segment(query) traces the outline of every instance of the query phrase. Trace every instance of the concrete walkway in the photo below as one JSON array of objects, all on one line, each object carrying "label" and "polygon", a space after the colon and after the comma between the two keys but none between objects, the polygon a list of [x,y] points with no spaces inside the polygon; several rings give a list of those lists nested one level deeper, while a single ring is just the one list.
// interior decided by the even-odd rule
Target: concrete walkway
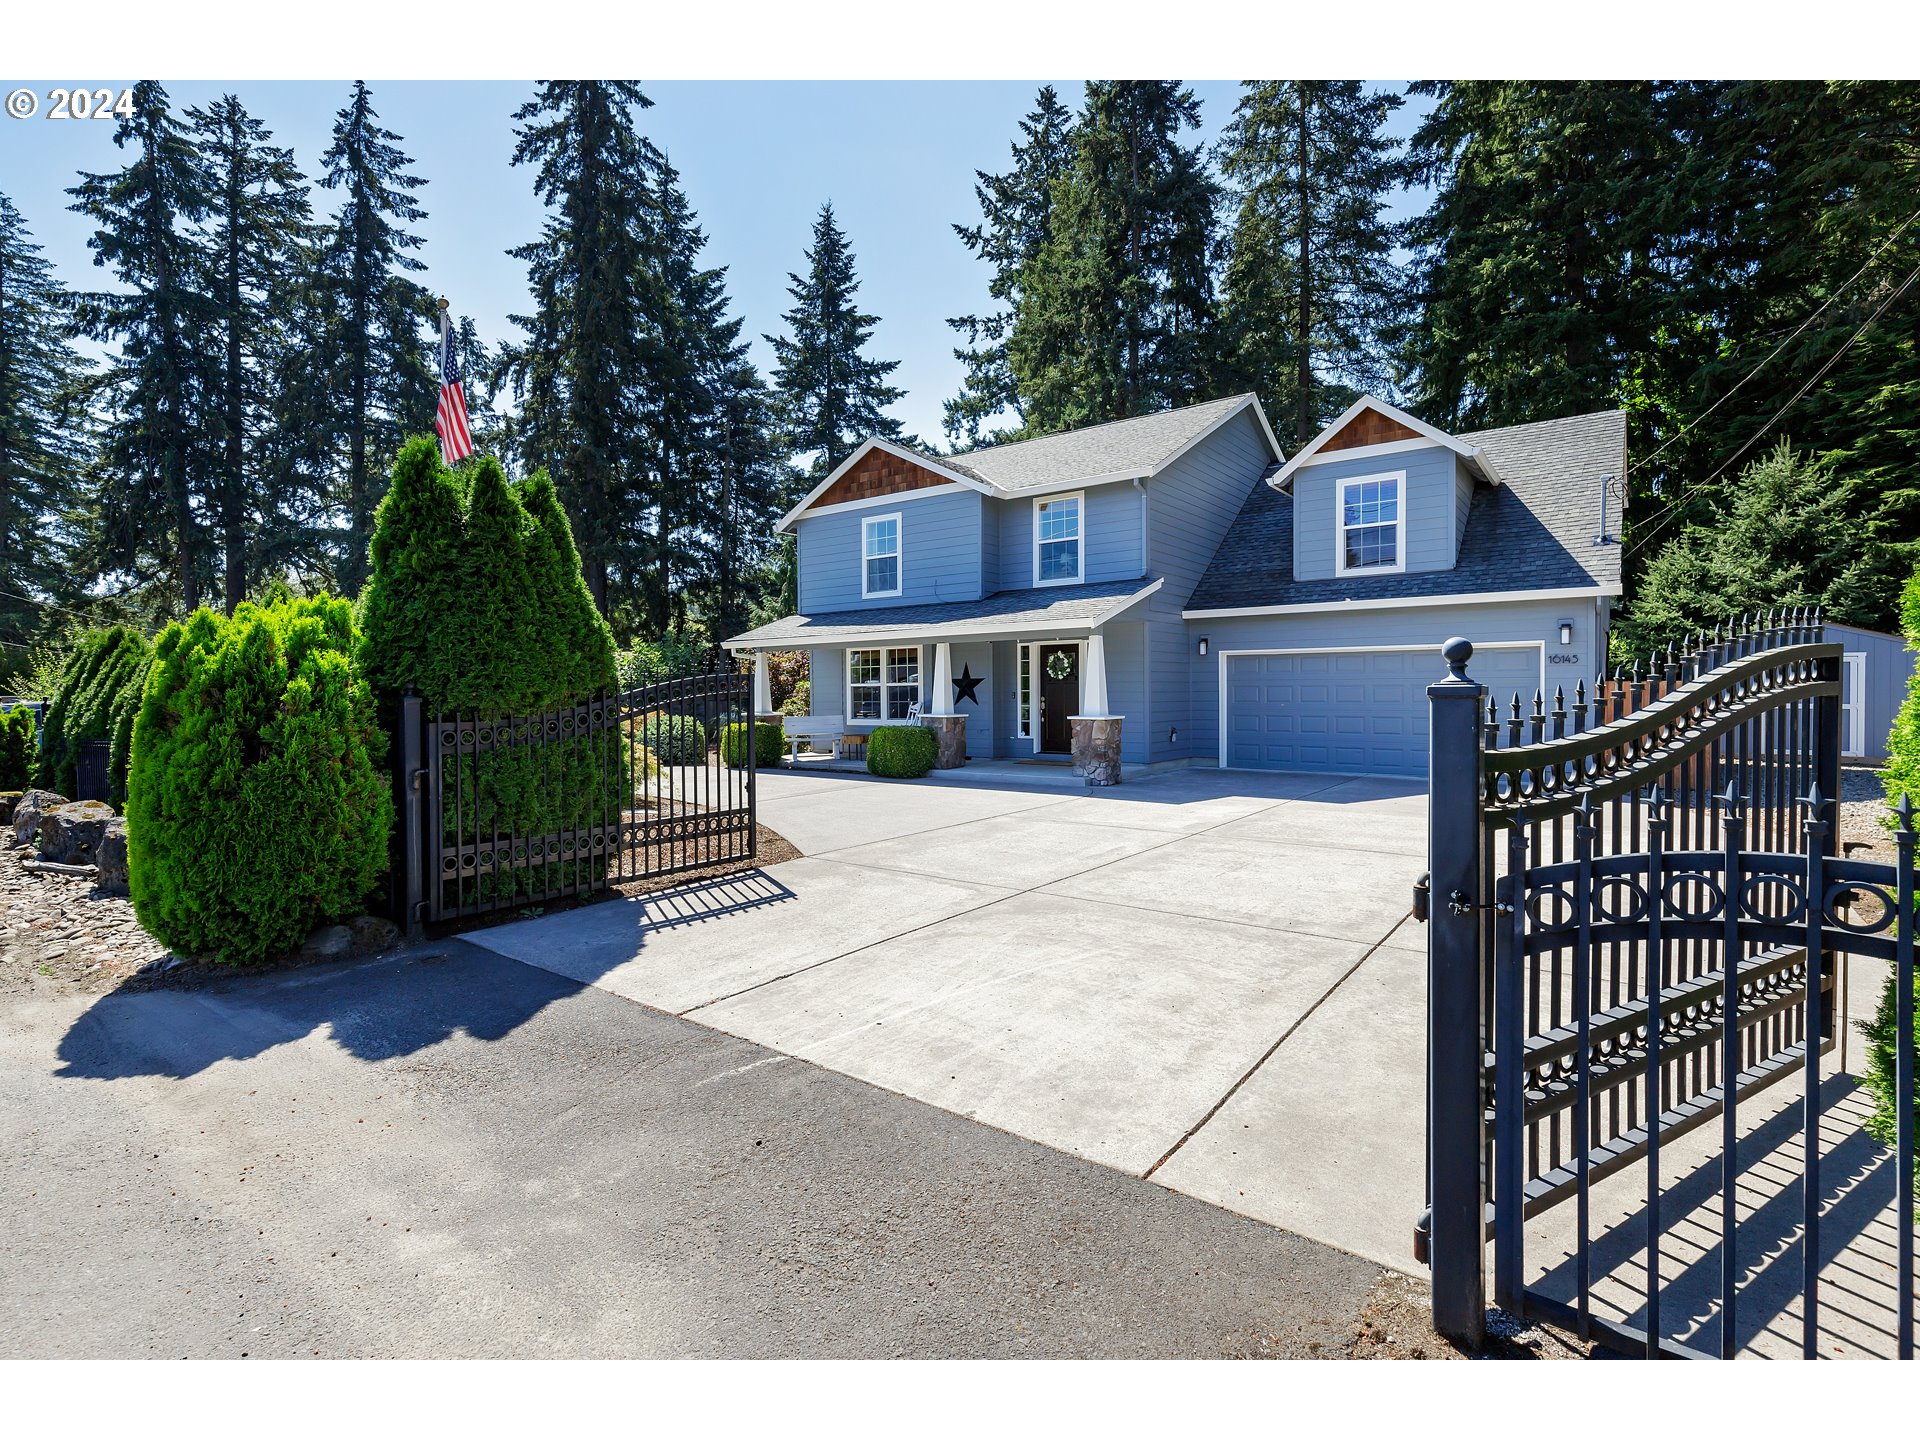
[{"label": "concrete walkway", "polygon": [[807,857],[747,876],[485,930],[469,938],[492,950],[1405,1270],[1422,1197],[1423,933],[1408,918],[1411,885],[1424,869],[1424,795],[1401,782],[1190,770],[1156,774],[1104,793],[965,779],[935,785],[820,774],[768,774],[760,814]]}]

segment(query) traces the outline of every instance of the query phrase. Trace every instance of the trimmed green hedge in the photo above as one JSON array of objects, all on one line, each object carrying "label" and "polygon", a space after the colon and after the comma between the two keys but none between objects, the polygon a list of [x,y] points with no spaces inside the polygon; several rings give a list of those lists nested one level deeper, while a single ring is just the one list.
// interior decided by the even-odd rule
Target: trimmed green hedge
[{"label": "trimmed green hedge", "polygon": [[35,712],[26,706],[17,706],[0,713],[0,791],[23,791],[30,784],[35,732]]},{"label": "trimmed green hedge", "polygon": [[699,673],[706,664],[711,647],[701,636],[683,631],[674,631],[655,640],[637,639],[629,649],[617,654],[619,687],[624,691],[660,681]]},{"label": "trimmed green hedge", "polygon": [[661,764],[670,765],[696,764],[704,761],[709,741],[704,726],[697,717],[661,712],[653,712],[641,717],[636,729],[639,740]]},{"label": "trimmed green hedge", "polygon": [[917,778],[930,773],[938,756],[938,738],[932,730],[923,726],[879,726],[869,735],[866,763],[869,772],[881,776],[896,778]]},{"label": "trimmed green hedge", "polygon": [[[784,729],[779,723],[755,722],[753,728],[754,759],[759,767],[777,765],[785,750]],[[734,722],[725,726],[722,732],[720,746],[724,764],[740,768],[747,763],[747,726],[745,722]]]},{"label": "trimmed green hedge", "polygon": [[123,805],[127,792],[132,733],[153,659],[153,649],[142,635],[127,626],[118,625],[86,634],[73,651],[45,717],[36,780],[40,786],[71,797],[75,792],[77,759],[88,741],[109,741],[110,800]]},{"label": "trimmed green hedge", "polygon": [[385,748],[370,689],[352,662],[356,636],[347,602],[324,597],[265,608],[243,603],[230,619],[204,608],[164,629],[154,648],[154,671],[134,728],[134,759],[127,812],[129,876],[133,903],[141,924],[165,945],[227,963],[244,963],[298,945],[315,926],[356,914],[386,868],[393,806],[387,779],[377,767]]},{"label": "trimmed green hedge", "polygon": [[[1867,1044],[1865,1086],[1874,1097],[1875,1111],[1864,1126],[1875,1139],[1888,1146],[1895,1144],[1899,1101],[1895,1089],[1896,1032],[1895,974],[1890,969],[1874,1018],[1860,1027]],[[1904,794],[1920,809],[1920,673],[1910,679],[1908,692],[1887,738],[1889,759],[1881,776],[1889,807],[1897,807]],[[1902,630],[1910,648],[1920,649],[1920,569],[1916,571],[1903,588],[1901,600]],[[1916,1091],[1906,1101],[1920,1112],[1920,1078],[1916,1078]],[[1910,1024],[1920,1024],[1920,1000],[1917,996]],[[1915,1176],[1916,1193],[1920,1193],[1920,1175]]]}]

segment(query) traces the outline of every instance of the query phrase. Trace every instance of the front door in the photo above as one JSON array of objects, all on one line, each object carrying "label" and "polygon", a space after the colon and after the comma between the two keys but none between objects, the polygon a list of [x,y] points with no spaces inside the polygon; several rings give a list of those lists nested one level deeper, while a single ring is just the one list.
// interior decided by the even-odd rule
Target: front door
[{"label": "front door", "polygon": [[1041,677],[1040,748],[1042,752],[1070,754],[1072,741],[1071,717],[1079,710],[1079,673],[1078,650],[1073,644],[1040,646],[1038,661]]}]

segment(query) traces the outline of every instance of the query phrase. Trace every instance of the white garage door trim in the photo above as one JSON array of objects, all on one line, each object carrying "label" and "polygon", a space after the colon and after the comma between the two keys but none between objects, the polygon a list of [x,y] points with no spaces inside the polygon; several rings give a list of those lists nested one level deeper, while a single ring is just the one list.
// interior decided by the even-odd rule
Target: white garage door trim
[{"label": "white garage door trim", "polygon": [[[1252,656],[1287,656],[1431,651],[1438,657],[1440,646],[1431,644],[1411,645],[1386,645],[1375,644],[1325,647],[1287,647],[1226,650],[1219,652],[1218,679],[1218,763],[1221,769],[1238,768],[1228,765],[1228,674],[1230,661],[1234,658]],[[1475,651],[1532,649],[1538,652],[1540,690],[1544,694],[1546,684],[1545,661],[1546,641],[1495,641],[1474,644]]]}]

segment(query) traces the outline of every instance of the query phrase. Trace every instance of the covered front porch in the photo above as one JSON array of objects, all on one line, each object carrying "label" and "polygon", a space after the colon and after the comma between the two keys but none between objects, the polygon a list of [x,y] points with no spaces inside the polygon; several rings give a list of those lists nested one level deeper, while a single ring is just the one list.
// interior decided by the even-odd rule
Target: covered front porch
[{"label": "covered front porch", "polygon": [[1067,766],[1072,757],[1074,718],[1119,721],[1123,761],[1146,761],[1145,735],[1128,736],[1123,722],[1129,703],[1144,707],[1146,675],[1143,605],[1159,582],[1137,582],[1001,593],[974,601],[787,618],[726,641],[729,650],[756,656],[756,711],[772,709],[765,655],[800,648],[809,652],[809,720],[820,741],[811,748],[830,756],[824,731],[834,731],[848,760],[876,727],[891,724],[961,720],[968,760]]}]

